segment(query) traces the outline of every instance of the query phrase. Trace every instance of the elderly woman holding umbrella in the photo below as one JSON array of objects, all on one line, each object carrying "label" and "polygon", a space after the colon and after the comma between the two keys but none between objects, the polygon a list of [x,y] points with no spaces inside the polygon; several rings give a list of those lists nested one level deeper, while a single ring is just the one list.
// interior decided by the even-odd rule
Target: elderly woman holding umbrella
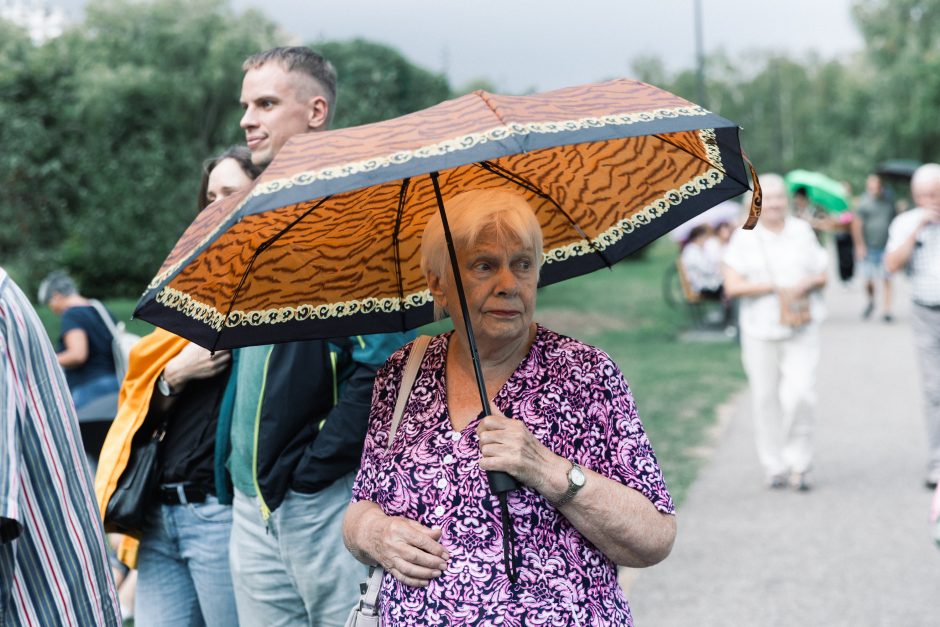
[{"label": "elderly woman holding umbrella", "polygon": [[[382,587],[382,617],[391,624],[519,624],[630,625],[630,609],[617,581],[617,564],[641,567],[658,563],[670,553],[676,530],[673,505],[627,384],[616,365],[604,352],[553,332],[533,322],[542,252],[542,230],[524,198],[504,190],[475,190],[447,201],[447,216],[454,243],[486,390],[496,391],[491,415],[481,417],[469,339],[464,329],[455,278],[449,267],[441,217],[428,224],[421,245],[422,264],[436,308],[452,313],[457,331],[432,338],[423,358],[394,439],[390,442],[391,421],[412,343],[393,354],[376,378],[371,416],[360,471],[343,529],[348,548],[364,563],[382,565],[387,571]],[[514,577],[503,560],[504,540],[497,503],[487,484],[485,471],[505,471],[523,484],[508,497]]]}]

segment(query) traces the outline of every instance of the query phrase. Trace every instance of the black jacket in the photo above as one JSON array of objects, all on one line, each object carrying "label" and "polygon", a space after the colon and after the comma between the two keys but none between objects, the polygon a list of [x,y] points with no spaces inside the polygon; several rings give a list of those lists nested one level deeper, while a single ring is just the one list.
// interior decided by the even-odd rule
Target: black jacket
[{"label": "black jacket", "polygon": [[303,493],[313,493],[321,490],[359,466],[370,410],[373,383],[377,370],[394,351],[412,339],[413,334],[382,334],[327,341],[318,340],[280,344],[273,347],[268,360],[259,412],[257,416],[256,479],[262,502],[262,513],[266,516],[280,505],[288,489]]}]

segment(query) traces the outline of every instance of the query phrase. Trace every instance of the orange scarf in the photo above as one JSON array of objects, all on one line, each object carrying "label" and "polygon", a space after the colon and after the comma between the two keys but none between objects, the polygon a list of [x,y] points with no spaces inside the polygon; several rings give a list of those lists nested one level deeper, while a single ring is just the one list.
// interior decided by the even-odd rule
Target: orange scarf
[{"label": "orange scarf", "polygon": [[[108,503],[129,460],[134,436],[143,424],[148,412],[156,381],[168,362],[187,345],[188,341],[169,332],[158,328],[138,342],[130,353],[127,373],[120,389],[117,414],[109,430],[100,454],[95,481],[95,491],[100,513],[103,519]],[[118,557],[131,568],[136,566],[137,540],[125,536]]]}]

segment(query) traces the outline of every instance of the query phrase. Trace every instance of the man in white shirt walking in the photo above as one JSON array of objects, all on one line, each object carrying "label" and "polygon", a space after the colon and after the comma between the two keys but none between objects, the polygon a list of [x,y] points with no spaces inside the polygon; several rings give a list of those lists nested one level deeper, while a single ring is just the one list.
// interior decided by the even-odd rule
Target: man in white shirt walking
[{"label": "man in white shirt walking", "polygon": [[913,304],[912,326],[918,351],[924,390],[929,453],[926,486],[933,490],[940,479],[940,164],[930,163],[922,166],[915,171],[911,183],[912,196],[916,207],[896,217],[891,224],[886,248],[885,267],[891,273],[906,267],[910,278]]}]

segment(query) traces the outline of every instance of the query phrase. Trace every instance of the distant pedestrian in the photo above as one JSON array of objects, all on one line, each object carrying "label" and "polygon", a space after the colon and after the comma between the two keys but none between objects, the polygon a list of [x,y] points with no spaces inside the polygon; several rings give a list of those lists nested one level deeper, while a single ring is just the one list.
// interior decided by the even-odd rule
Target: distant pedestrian
[{"label": "distant pedestrian", "polygon": [[[63,271],[55,271],[46,277],[39,286],[38,301],[50,308],[61,320],[61,329],[56,357],[65,374],[76,410],[105,395],[117,393],[119,388],[112,349],[113,334],[91,301],[80,294],[74,280]],[[114,315],[108,312],[115,323]]]},{"label": "distant pedestrian", "polygon": [[66,382],[43,326],[23,293],[0,267],[0,453],[0,626],[120,626],[119,608],[106,553],[103,530],[92,496],[90,475],[82,453],[75,410],[69,398]]},{"label": "distant pedestrian", "polygon": [[930,163],[919,167],[912,177],[911,190],[915,208],[897,216],[891,223],[886,247],[885,266],[888,271],[895,272],[907,267],[911,283],[911,294],[913,301],[912,326],[918,351],[924,391],[929,455],[925,484],[928,488],[935,489],[940,479],[940,164]]},{"label": "distant pedestrian", "polygon": [[743,362],[751,390],[757,448],[768,486],[774,488],[789,486],[799,490],[809,490],[813,451],[812,443],[816,403],[816,375],[820,351],[819,324],[825,314],[820,292],[827,282],[827,255],[816,239],[811,226],[802,220],[788,215],[785,183],[779,175],[768,174],[761,177],[764,195],[761,219],[754,231],[736,231],[724,255],[724,289],[728,297],[740,299],[739,323]]},{"label": "distant pedestrian", "polygon": [[700,294],[716,299],[720,298],[723,279],[721,273],[720,260],[721,250],[710,226],[704,224],[695,226],[691,231],[689,237],[680,254],[681,262],[692,289]]},{"label": "distant pedestrian", "polygon": [[893,321],[892,306],[892,283],[891,274],[885,269],[884,260],[885,249],[888,239],[889,226],[895,215],[894,205],[886,195],[880,176],[871,173],[866,180],[866,192],[856,208],[854,220],[851,227],[856,257],[859,261],[867,295],[867,302],[862,314],[863,319],[870,319],[875,309],[876,282],[881,282],[883,286],[883,321],[888,322]]}]

